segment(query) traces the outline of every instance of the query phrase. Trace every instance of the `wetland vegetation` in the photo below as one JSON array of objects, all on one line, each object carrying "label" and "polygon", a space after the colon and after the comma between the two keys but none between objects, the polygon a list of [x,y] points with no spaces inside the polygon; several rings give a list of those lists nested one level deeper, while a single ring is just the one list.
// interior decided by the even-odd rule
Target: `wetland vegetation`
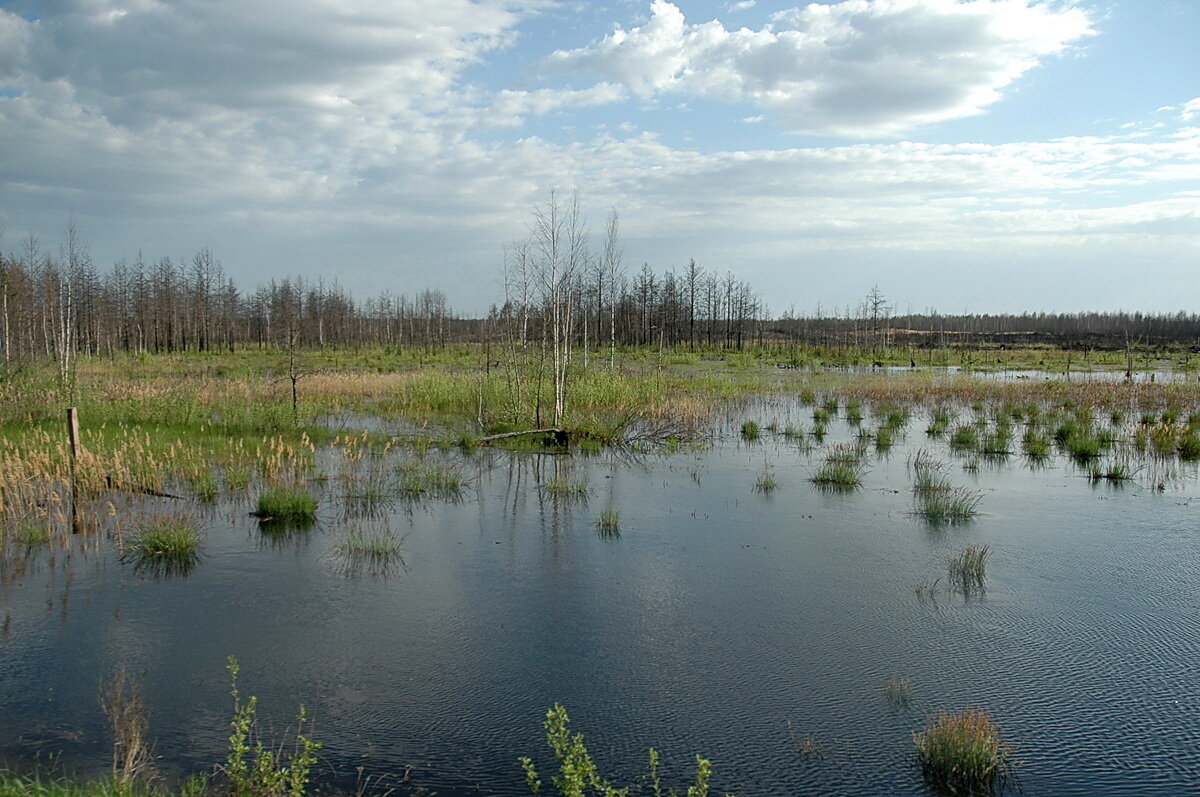
[{"label": "wetland vegetation", "polygon": [[[1200,447],[1200,384],[1185,371],[1152,380],[1099,370],[1088,375],[1076,354],[1071,378],[920,367],[849,370],[821,365],[819,350],[774,345],[736,350],[620,347],[614,363],[573,350],[562,387],[563,413],[545,433],[538,360],[489,355],[483,344],[440,347],[278,348],[77,357],[68,387],[53,364],[25,361],[0,378],[0,563],[6,644],[23,673],[45,654],[34,642],[51,622],[31,584],[56,608],[61,646],[78,645],[91,627],[153,629],[156,642],[99,647],[86,660],[187,671],[200,700],[220,705],[209,675],[162,652],[164,622],[201,628],[206,659],[234,651],[280,680],[258,684],[284,705],[316,702],[292,762],[246,735],[241,758],[221,765],[233,793],[301,793],[313,782],[350,791],[357,778],[395,776],[366,791],[465,793],[480,783],[513,793],[512,758],[536,737],[530,718],[561,697],[598,716],[611,782],[560,719],[545,729],[562,771],[541,787],[658,793],[661,764],[603,729],[667,747],[672,781],[745,794],[842,787],[840,768],[874,790],[1004,790],[1014,758],[997,722],[1021,735],[1021,779],[1049,790],[1084,779],[1038,733],[1037,722],[1080,723],[1085,712],[1053,717],[1007,680],[1023,666],[1041,674],[1059,665],[1051,649],[1063,643],[1078,656],[1114,654],[1125,677],[1147,662],[1134,652],[1046,638],[1042,606],[1073,600],[1055,567],[1081,569],[1088,584],[1080,627],[1127,626],[1097,581],[1109,561],[1079,526],[1107,527],[1104,544],[1141,545],[1146,567],[1132,566],[1155,605],[1186,600],[1192,556],[1190,500]],[[38,753],[61,741],[68,775],[94,776],[104,735],[38,702],[8,699],[0,742],[12,767],[0,790],[21,794],[227,791],[220,778],[201,784],[184,776],[219,757],[221,728],[195,701],[170,697],[161,675],[151,679],[168,729],[158,744],[170,770],[162,780],[86,785],[39,771],[23,740],[34,725]],[[716,735],[689,711],[678,727],[601,708],[618,697],[622,671],[661,709],[676,698],[653,684],[661,677],[733,695],[744,678],[705,652],[710,643],[751,652],[785,649],[804,665],[755,662],[757,678],[823,706],[825,688],[874,730],[852,729],[822,709],[791,703],[819,756],[788,753],[790,716],[767,728],[720,702],[699,701],[706,711],[730,712],[737,734]],[[987,690],[987,710],[959,710],[976,686],[971,646],[994,647],[985,629],[1003,621],[1045,645],[986,673],[1003,685]],[[393,706],[397,685],[458,678],[471,669],[454,712],[479,712],[483,735],[450,730],[421,689]],[[347,676],[330,676],[295,645],[308,611],[349,658],[322,646]],[[1105,770],[1101,782],[1120,791],[1155,773],[1173,745],[1162,743],[1142,768]],[[376,752],[373,700],[416,724]],[[765,628],[722,606],[712,587],[752,596]],[[1136,705],[1137,678],[1124,695],[1099,682],[1112,717],[1125,717]],[[849,653],[847,627],[866,633],[885,654],[862,662]],[[1081,760],[1097,763],[1109,749],[1103,740],[1067,733]],[[1160,519],[1176,550],[1169,563],[1145,547]],[[860,700],[900,667],[884,687],[890,714],[875,716]],[[645,647],[646,627],[684,629],[659,651]],[[80,411],[80,450],[72,450],[62,419],[69,404]],[[932,631],[909,649],[888,616]],[[247,624],[201,625],[190,605],[212,617],[248,615]],[[388,662],[381,675],[352,663],[359,649]],[[1168,660],[1183,660],[1192,650],[1157,631]],[[528,653],[570,665],[564,678],[529,662]],[[473,662],[495,658],[512,677],[475,673]],[[771,751],[762,760],[734,743],[743,733]],[[258,633],[296,660],[275,666]],[[355,771],[356,744],[374,756],[370,772]],[[808,628],[844,629],[807,648]],[[1174,769],[1185,779],[1200,773],[1194,755]],[[875,745],[891,752],[856,758],[845,750]],[[61,663],[51,679],[87,680]],[[1170,733],[1188,735],[1195,723],[1181,716]],[[156,599],[167,604],[170,620],[153,615]],[[432,727],[437,746],[420,741],[422,727]],[[460,760],[477,744],[483,764]],[[431,667],[397,653],[411,646]],[[526,764],[531,786],[545,767]],[[178,740],[198,733],[195,752]],[[715,631],[697,617],[723,618]]]}]

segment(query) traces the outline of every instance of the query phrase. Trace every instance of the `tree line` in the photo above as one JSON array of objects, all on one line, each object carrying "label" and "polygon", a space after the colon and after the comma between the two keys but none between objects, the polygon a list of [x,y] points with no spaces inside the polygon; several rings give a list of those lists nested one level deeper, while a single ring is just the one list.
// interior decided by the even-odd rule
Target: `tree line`
[{"label": "tree line", "polygon": [[872,288],[861,303],[841,311],[773,316],[751,284],[728,271],[704,268],[691,259],[684,268],[656,271],[647,263],[632,271],[624,264],[616,210],[610,212],[595,250],[576,194],[566,201],[554,195],[535,211],[529,235],[508,247],[502,266],[504,294],[483,318],[463,318],[437,288],[356,299],[335,280],[287,278],[243,289],[208,248],[187,259],[122,260],[101,271],[72,223],[58,247],[48,248],[30,234],[15,251],[0,252],[0,357],[4,364],[45,356],[67,367],[74,356],[136,352],[233,351],[244,346],[289,347],[385,345],[438,347],[452,343],[514,341],[523,349],[544,343],[551,368],[560,375],[577,348],[585,359],[594,353],[612,358],[617,346],[701,349],[739,349],[750,345],[786,343],[875,350],[892,346],[941,347],[1043,343],[1067,347],[1191,346],[1200,340],[1200,316],[1194,313],[1155,314],[1119,312],[988,314],[897,313],[878,288]]}]

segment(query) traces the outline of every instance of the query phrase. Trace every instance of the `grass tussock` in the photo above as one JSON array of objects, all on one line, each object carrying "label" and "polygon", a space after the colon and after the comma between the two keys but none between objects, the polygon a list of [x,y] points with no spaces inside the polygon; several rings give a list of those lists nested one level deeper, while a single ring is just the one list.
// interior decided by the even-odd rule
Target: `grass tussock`
[{"label": "grass tussock", "polygon": [[951,524],[963,523],[972,519],[978,514],[978,506],[982,499],[981,493],[962,487],[951,487],[945,480],[930,485],[921,492],[916,492],[917,499],[914,513],[928,522],[938,524],[944,523]]},{"label": "grass tussock", "polygon": [[913,738],[917,756],[926,780],[937,790],[954,794],[992,794],[998,781],[1006,775],[1011,761],[1011,748],[1001,740],[997,725],[985,711],[968,709],[958,713],[939,712],[923,732],[914,732]]},{"label": "grass tussock", "polygon": [[259,495],[255,513],[261,520],[296,523],[311,523],[316,519],[317,499],[303,488],[279,486],[267,489]]},{"label": "grass tussock", "polygon": [[367,530],[353,527],[334,543],[332,550],[340,562],[344,571],[349,575],[356,575],[365,571],[373,575],[388,575],[403,565],[402,550],[403,538],[388,530]]},{"label": "grass tussock", "polygon": [[407,499],[436,498],[443,500],[452,501],[460,498],[465,487],[465,480],[460,470],[451,465],[433,463],[407,462],[400,469],[401,476],[399,489],[401,496]]},{"label": "grass tussock", "polygon": [[950,558],[948,565],[949,582],[965,592],[983,588],[986,582],[986,566],[991,548],[987,545],[968,545],[961,551]]},{"label": "grass tussock", "polygon": [[615,536],[620,534],[621,530],[621,512],[611,509],[605,509],[600,512],[595,524],[598,532],[603,536]]},{"label": "grass tussock", "polygon": [[572,479],[560,476],[555,476],[542,485],[542,490],[551,495],[570,498],[585,498],[588,494],[588,485],[585,479]]},{"label": "grass tussock", "polygon": [[153,572],[159,575],[185,575],[199,562],[200,532],[191,518],[179,516],[162,516],[149,519],[140,525],[125,545],[124,558],[134,563],[136,569]]},{"label": "grass tussock", "polygon": [[912,687],[910,677],[898,674],[888,679],[884,687],[884,696],[889,705],[898,708],[906,708],[912,700]]}]

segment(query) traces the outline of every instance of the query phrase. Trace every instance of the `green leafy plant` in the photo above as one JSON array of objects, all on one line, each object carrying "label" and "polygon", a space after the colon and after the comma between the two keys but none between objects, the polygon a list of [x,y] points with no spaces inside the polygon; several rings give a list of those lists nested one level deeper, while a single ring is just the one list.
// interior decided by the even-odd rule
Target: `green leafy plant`
[{"label": "green leafy plant", "polygon": [[229,792],[236,797],[304,797],[309,782],[311,769],[316,760],[316,751],[322,746],[303,733],[308,718],[304,706],[299,707],[296,723],[297,729],[292,750],[271,749],[258,737],[256,716],[257,698],[252,695],[243,701],[238,691],[237,680],[240,668],[232,655],[227,662],[235,713],[231,722],[230,748],[222,769],[228,781]]},{"label": "green leafy plant", "polygon": [[[562,797],[585,797],[590,794],[604,797],[627,797],[631,792],[630,787],[617,787],[599,774],[598,767],[585,746],[583,733],[571,733],[569,729],[570,720],[565,708],[556,703],[547,713],[543,724],[547,741],[559,766],[558,774],[550,779]],[[696,776],[685,792],[686,797],[708,797],[711,774],[711,761],[696,755]],[[658,772],[660,757],[655,748],[649,748],[649,778],[654,797],[679,797],[674,788],[664,792]],[[531,758],[523,756],[518,759],[525,774],[527,786],[534,795],[539,793],[543,783]]]}]

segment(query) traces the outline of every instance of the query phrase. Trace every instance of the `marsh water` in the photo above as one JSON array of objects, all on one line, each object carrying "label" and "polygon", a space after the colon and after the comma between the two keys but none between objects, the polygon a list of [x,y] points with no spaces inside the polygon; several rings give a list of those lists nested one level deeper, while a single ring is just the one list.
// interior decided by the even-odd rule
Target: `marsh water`
[{"label": "marsh water", "polygon": [[[891,450],[871,453],[861,489],[824,492],[807,481],[830,444],[853,439],[857,429],[835,419],[822,443],[765,432],[753,443],[737,434],[742,420],[809,427],[811,408],[774,398],[731,409],[708,446],[660,452],[538,453],[485,450],[447,456],[467,479],[457,500],[379,498],[368,505],[346,505],[338,478],[312,482],[321,499],[318,522],[308,530],[266,534],[249,514],[254,489],[206,504],[147,498],[151,510],[198,512],[204,532],[201,563],[186,576],[157,577],[123,563],[109,538],[77,538],[68,550],[38,547],[7,563],[0,600],[0,752],[10,766],[50,763],[85,776],[106,771],[111,744],[96,696],[105,677],[121,666],[140,680],[161,767],[171,775],[208,769],[226,755],[231,709],[226,659],[238,658],[242,693],[257,695],[264,728],[282,735],[301,702],[315,721],[313,736],[323,743],[315,779],[328,787],[404,793],[422,788],[444,795],[528,793],[516,756],[529,755],[551,773],[540,721],[553,702],[563,703],[606,776],[618,783],[639,783],[649,745],[661,751],[667,781],[684,786],[698,752],[713,761],[713,790],[744,795],[925,793],[911,738],[938,709],[986,708],[1015,748],[1018,767],[1004,789],[1032,794],[1176,794],[1200,789],[1200,526],[1196,473],[1184,465],[1146,466],[1122,486],[1097,485],[1061,456],[1033,466],[1020,456],[967,462],[924,434],[927,419],[916,412]],[[920,447],[942,459],[953,483],[981,492],[978,517],[960,525],[932,525],[914,515],[909,458]],[[403,560],[384,567],[350,566],[335,548],[349,529],[387,529],[400,540]],[[986,588],[965,593],[947,586],[947,559],[968,544],[990,545]],[[886,699],[885,683],[901,675],[912,685],[907,706]],[[618,533],[601,533],[596,520],[605,509],[621,513]],[[318,457],[318,471],[335,472],[338,453]],[[587,491],[546,489],[554,478]],[[755,489],[764,474],[774,476],[775,490]],[[394,467],[386,457],[358,467]]]}]

